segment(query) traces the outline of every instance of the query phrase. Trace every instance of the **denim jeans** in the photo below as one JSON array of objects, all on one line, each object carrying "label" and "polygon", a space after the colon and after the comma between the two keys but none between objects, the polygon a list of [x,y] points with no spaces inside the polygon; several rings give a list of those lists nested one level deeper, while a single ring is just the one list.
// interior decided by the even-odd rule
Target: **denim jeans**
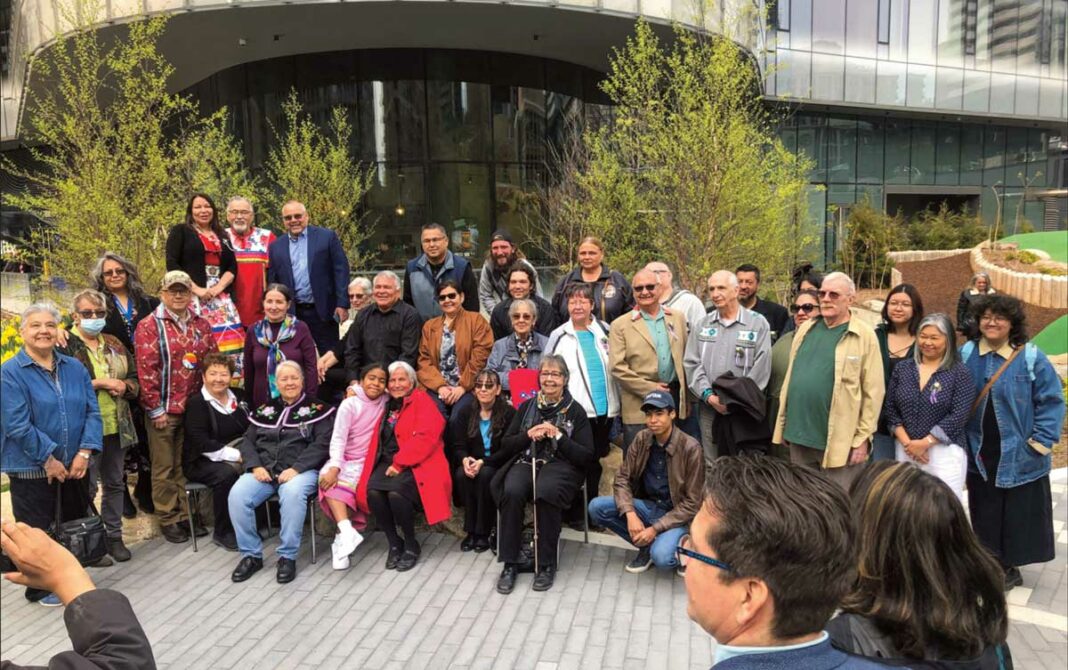
[{"label": "denim jeans", "polygon": [[[655,566],[662,569],[675,569],[678,565],[676,548],[681,537],[688,533],[688,526],[681,526],[664,531],[656,535],[650,547],[650,554]],[[596,523],[611,530],[628,542],[631,542],[625,517],[618,512],[613,496],[601,496],[589,501],[589,514]],[[633,499],[634,510],[647,526],[652,524],[662,517],[668,511],[651,501],[640,499]]]},{"label": "denim jeans", "polygon": [[124,503],[123,493],[125,485],[123,480],[125,457],[125,450],[121,445],[118,433],[104,436],[102,452],[92,453],[88,478],[89,496],[94,499],[99,483],[103,485],[100,514],[109,539],[122,539],[122,514]]},{"label": "denim jeans", "polygon": [[230,517],[234,528],[240,553],[244,556],[263,558],[262,541],[257,531],[255,513],[256,508],[277,492],[280,505],[280,544],[277,551],[278,557],[295,559],[299,551],[308,504],[307,500],[316,490],[319,471],[312,469],[299,474],[281,486],[276,482],[265,483],[257,481],[251,472],[243,474],[233,486],[228,499]]}]

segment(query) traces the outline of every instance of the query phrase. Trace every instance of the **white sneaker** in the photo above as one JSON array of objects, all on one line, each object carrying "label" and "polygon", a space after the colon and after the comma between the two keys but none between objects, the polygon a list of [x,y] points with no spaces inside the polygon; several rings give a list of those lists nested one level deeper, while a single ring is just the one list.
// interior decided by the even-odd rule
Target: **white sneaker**
[{"label": "white sneaker", "polygon": [[340,553],[340,555],[347,556],[353,553],[364,540],[364,537],[354,529],[349,532],[339,532],[335,538],[334,545]]},{"label": "white sneaker", "polygon": [[338,541],[335,540],[331,547],[332,553],[332,566],[334,570],[345,570],[349,568],[350,562],[348,555],[342,552]]}]

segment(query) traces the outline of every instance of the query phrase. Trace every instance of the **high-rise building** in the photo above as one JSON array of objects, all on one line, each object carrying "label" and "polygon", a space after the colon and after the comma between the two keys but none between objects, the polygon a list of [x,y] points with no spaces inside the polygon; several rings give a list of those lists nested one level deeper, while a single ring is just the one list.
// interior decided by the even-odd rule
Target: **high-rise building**
[{"label": "high-rise building", "polygon": [[[439,221],[451,232],[456,251],[481,259],[491,230],[506,226],[522,238],[521,209],[546,176],[547,146],[576,122],[594,122],[610,109],[598,86],[614,48],[623,44],[637,16],[645,16],[667,36],[672,21],[726,35],[751,51],[766,75],[767,103],[792,109],[779,132],[788,146],[815,159],[809,208],[820,252],[833,255],[837,219],[863,198],[890,211],[912,213],[945,200],[993,219],[998,208],[1021,213],[1036,228],[1065,229],[1068,216],[1068,64],[1068,0],[535,0],[456,0],[324,2],[313,0],[107,0],[99,32],[119,35],[125,22],[147,13],[173,14],[160,48],[176,69],[173,86],[192,95],[206,112],[227,105],[252,169],[262,168],[287,92],[295,87],[313,117],[325,124],[331,107],[340,105],[351,111],[357,157],[375,165],[375,179],[365,205],[378,224],[375,240],[381,264],[395,267],[416,250],[420,224]],[[56,32],[55,3],[42,0],[0,0],[3,58],[1,139],[5,150],[17,149],[24,131],[26,90],[38,85],[25,56],[47,49]]]}]

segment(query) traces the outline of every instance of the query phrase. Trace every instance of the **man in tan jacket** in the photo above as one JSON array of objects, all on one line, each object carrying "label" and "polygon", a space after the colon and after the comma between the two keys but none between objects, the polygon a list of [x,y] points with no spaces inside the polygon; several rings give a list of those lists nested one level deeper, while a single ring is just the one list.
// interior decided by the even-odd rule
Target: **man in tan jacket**
[{"label": "man in tan jacket", "polygon": [[685,375],[683,365],[687,331],[685,316],[662,306],[659,302],[660,289],[657,274],[643,269],[635,273],[632,283],[637,308],[617,318],[611,325],[609,336],[609,360],[612,375],[620,389],[622,417],[624,428],[624,455],[639,431],[645,428],[645,416],[642,410],[642,401],[648,393],[658,390],[670,393],[679,409],[678,419],[686,419],[688,403],[679,403],[680,388],[685,393]]},{"label": "man in tan jacket", "polygon": [[821,316],[802,324],[793,339],[789,366],[784,380],[773,442],[788,446],[792,462],[823,470],[846,490],[869,455],[871,438],[876,429],[885,391],[881,354],[874,330],[860,319],[852,317],[850,308],[855,298],[855,285],[849,276],[835,271],[824,279],[819,293]]}]

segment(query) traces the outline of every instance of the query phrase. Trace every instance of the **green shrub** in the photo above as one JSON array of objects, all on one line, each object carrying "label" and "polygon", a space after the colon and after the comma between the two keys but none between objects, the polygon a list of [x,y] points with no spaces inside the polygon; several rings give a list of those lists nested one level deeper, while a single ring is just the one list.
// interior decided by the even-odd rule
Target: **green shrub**
[{"label": "green shrub", "polygon": [[1068,275],[1068,271],[1062,268],[1056,267],[1043,267],[1037,269],[1040,274],[1052,276],[1064,276]]},{"label": "green shrub", "polygon": [[881,288],[886,286],[893,264],[887,255],[892,248],[892,241],[900,237],[898,233],[903,224],[899,218],[890,216],[879,209],[872,206],[866,198],[851,209],[844,225],[837,255],[838,268],[854,279],[858,286],[874,288]]},{"label": "green shrub", "polygon": [[944,201],[937,212],[926,210],[913,217],[909,222],[906,231],[904,248],[930,250],[971,248],[988,238],[989,232],[981,218],[965,209],[959,212],[951,210]]}]

